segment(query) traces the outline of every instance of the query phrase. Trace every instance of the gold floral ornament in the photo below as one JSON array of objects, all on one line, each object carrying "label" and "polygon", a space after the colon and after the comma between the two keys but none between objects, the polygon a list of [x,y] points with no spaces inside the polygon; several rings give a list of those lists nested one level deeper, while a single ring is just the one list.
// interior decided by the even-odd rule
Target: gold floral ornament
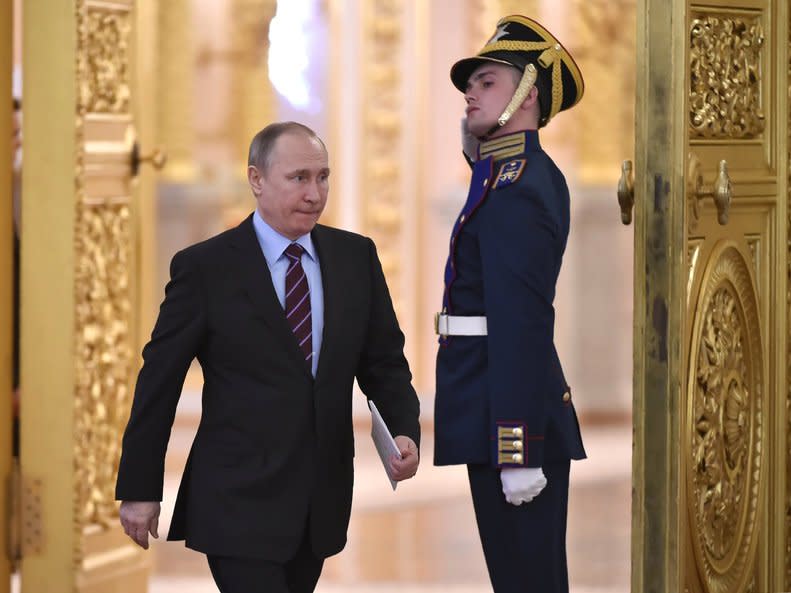
[{"label": "gold floral ornament", "polygon": [[690,32],[690,90],[689,101],[691,133],[693,137],[743,139],[759,137],[763,132],[765,127],[765,118],[762,107],[761,76],[764,35],[759,19],[731,18],[710,16],[692,20]]},{"label": "gold floral ornament", "polygon": [[697,563],[709,593],[723,593],[743,589],[750,577],[757,541],[755,536],[762,465],[763,431],[762,421],[763,367],[756,293],[748,262],[733,242],[722,242],[715,248],[704,276],[702,292],[694,322],[688,409],[689,459],[687,465],[688,505]]}]

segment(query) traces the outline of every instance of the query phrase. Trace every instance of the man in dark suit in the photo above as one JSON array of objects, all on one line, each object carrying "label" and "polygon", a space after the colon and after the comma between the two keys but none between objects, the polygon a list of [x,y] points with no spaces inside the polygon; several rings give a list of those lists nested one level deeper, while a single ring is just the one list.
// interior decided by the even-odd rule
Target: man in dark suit
[{"label": "man in dark suit", "polygon": [[576,104],[583,94],[582,77],[575,63],[557,39],[536,22],[520,15],[501,19],[493,36],[477,56],[459,61],[451,69],[451,80],[466,99],[466,152],[473,169],[468,198],[454,226],[446,269],[443,310],[436,319],[439,342],[435,420],[435,464],[467,464],[477,523],[492,584],[496,593],[539,592],[568,592],[565,546],[566,517],[570,460],[585,457],[576,415],[553,341],[555,288],[569,229],[569,195],[564,176],[540,147],[537,130],[559,112]]},{"label": "man in dark suit", "polygon": [[373,242],[366,237],[316,224],[327,200],[329,171],[326,147],[311,129],[293,122],[272,124],[257,134],[250,145],[248,178],[258,209],[238,227],[177,253],[171,263],[171,277],[150,342],[145,347],[129,421],[125,433],[116,489],[124,531],[146,549],[150,532],[156,538],[166,447],[184,377],[193,357],[201,363],[204,379],[201,421],[183,474],[168,540],[185,539],[187,546],[204,553],[221,593],[301,593],[313,591],[325,558],[344,548],[351,506],[354,451],[351,396],[354,378],[376,404],[394,435],[402,457],[389,460],[396,481],[412,477],[418,469],[419,405],[403,350],[404,343]]}]

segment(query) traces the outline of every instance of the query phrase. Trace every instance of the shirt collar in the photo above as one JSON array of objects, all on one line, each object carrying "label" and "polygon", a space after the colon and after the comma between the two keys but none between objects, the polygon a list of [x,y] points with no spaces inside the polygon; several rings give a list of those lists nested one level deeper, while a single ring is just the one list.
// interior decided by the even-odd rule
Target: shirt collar
[{"label": "shirt collar", "polygon": [[257,238],[267,262],[270,268],[282,257],[285,250],[292,242],[297,243],[304,248],[309,257],[317,262],[316,254],[310,233],[300,236],[295,242],[285,237],[272,228],[260,215],[257,208],[253,216],[253,224]]}]

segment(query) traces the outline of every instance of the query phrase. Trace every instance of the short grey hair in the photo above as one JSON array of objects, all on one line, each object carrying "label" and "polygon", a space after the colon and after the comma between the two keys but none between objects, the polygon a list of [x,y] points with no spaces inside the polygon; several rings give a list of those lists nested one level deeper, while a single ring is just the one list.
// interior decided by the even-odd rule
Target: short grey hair
[{"label": "short grey hair", "polygon": [[267,171],[271,163],[272,153],[276,144],[277,139],[281,136],[288,133],[296,133],[303,134],[318,141],[326,153],[326,146],[319,136],[312,129],[305,125],[294,121],[287,121],[285,122],[278,122],[270,124],[258,132],[252,140],[249,148],[248,159],[248,166],[254,166],[259,168],[263,172]]}]

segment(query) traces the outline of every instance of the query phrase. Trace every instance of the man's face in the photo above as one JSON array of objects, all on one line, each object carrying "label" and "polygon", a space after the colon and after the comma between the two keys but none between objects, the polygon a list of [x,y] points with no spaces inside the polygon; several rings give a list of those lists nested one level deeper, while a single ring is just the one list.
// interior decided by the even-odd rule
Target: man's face
[{"label": "man's face", "polygon": [[300,132],[286,132],[276,140],[267,171],[261,171],[255,167],[250,167],[248,171],[251,187],[256,198],[260,215],[271,227],[282,235],[292,240],[310,232],[317,222],[326,204],[329,186],[329,169],[327,152],[318,140]]},{"label": "man's face", "polygon": [[477,137],[482,137],[496,124],[498,119],[511,99],[517,87],[517,70],[512,67],[495,63],[485,63],[473,71],[468,80],[465,92],[467,123],[470,132]]}]

